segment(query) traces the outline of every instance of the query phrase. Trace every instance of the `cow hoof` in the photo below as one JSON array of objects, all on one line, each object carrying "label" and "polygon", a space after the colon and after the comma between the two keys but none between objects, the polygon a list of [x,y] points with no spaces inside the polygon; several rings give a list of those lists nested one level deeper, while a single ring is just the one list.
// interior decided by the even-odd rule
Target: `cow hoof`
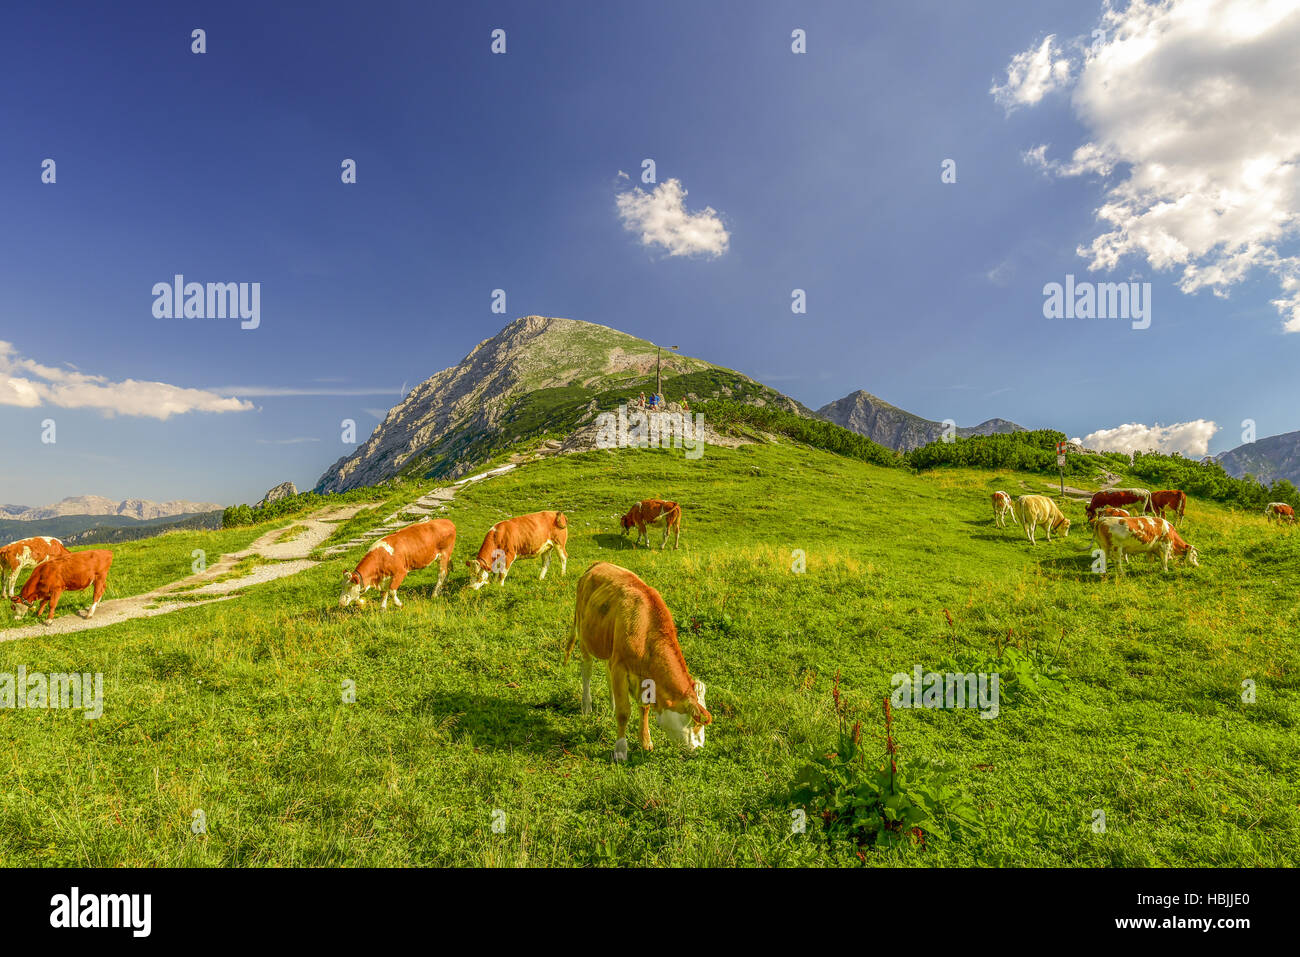
[{"label": "cow hoof", "polygon": [[628,749],[626,739],[619,738],[614,749],[613,757],[616,762],[626,762],[628,755]]}]

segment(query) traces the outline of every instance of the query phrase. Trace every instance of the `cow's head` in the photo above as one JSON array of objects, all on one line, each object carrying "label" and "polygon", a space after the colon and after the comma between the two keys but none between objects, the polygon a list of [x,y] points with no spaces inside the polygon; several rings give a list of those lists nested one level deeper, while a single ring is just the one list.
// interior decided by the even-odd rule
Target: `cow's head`
[{"label": "cow's head", "polygon": [[1186,556],[1186,561],[1193,567],[1199,567],[1198,554],[1196,548],[1188,545]]},{"label": "cow's head", "polygon": [[476,590],[481,588],[487,584],[489,580],[491,572],[491,566],[480,559],[476,558],[466,560],[466,564],[470,571],[471,576],[470,587]]},{"label": "cow's head", "polygon": [[1052,527],[1053,532],[1058,532],[1064,537],[1068,537],[1069,529],[1071,524],[1069,519],[1061,516]]},{"label": "cow's head", "polygon": [[631,529],[635,527],[635,523],[633,519],[633,513],[630,511],[622,516],[620,520],[623,531],[623,535],[626,535]]},{"label": "cow's head", "polygon": [[711,715],[705,708],[706,685],[697,679],[693,686],[693,692],[675,702],[665,700],[663,709],[657,716],[658,725],[672,737],[690,750],[694,750],[703,746],[705,741],[705,727],[713,721]]},{"label": "cow's head", "polygon": [[361,577],[358,572],[354,571],[349,573],[345,573],[343,589],[339,601],[339,607],[346,607],[354,601],[359,605],[365,605],[364,591],[368,590],[370,586],[363,585]]},{"label": "cow's head", "polygon": [[9,599],[15,613],[14,620],[21,620],[32,607],[32,603],[24,601],[21,596],[11,596]]}]

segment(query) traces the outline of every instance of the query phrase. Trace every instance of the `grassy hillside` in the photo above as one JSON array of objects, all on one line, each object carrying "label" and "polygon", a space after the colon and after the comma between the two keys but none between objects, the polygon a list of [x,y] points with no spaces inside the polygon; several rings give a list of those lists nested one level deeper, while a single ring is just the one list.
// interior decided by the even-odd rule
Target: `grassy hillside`
[{"label": "grassy hillside", "polygon": [[[1032,548],[1018,530],[992,527],[989,491],[1046,490],[1046,477],[958,468],[913,474],[787,444],[760,444],[686,460],[680,452],[626,450],[556,457],[462,489],[450,512],[460,532],[449,595],[431,598],[437,571],[416,572],[403,588],[403,610],[337,609],[338,580],[357,554],[251,590],[241,599],[85,633],[0,643],[0,671],[104,671],[105,716],[92,722],[71,711],[0,711],[9,745],[0,754],[0,863],[93,865],[682,865],[1294,865],[1300,862],[1300,704],[1296,593],[1300,532],[1266,526],[1262,519],[1193,501],[1182,531],[1199,548],[1203,567],[1169,572],[1137,560],[1122,582],[1095,577],[1080,505],[1066,507],[1076,527],[1069,538]],[[943,760],[981,817],[975,831],[884,850],[826,843],[816,816],[804,834],[792,834],[790,790],[801,767],[836,744],[830,690],[837,671],[849,714],[862,720],[864,748],[884,756],[880,706],[894,673],[993,655],[1010,644],[1065,673],[1058,687],[1005,699],[995,720],[970,711],[896,710],[894,732],[901,766]],[[615,731],[602,667],[594,678],[595,713],[580,716],[578,665],[560,663],[579,575],[600,558],[628,566],[661,590],[677,621],[691,671],[706,682],[714,722],[703,750],[688,755],[655,728],[652,754],[632,745],[626,767],[610,763]],[[468,592],[464,562],[496,519],[547,507],[570,515],[570,570],[539,582],[536,560],[515,566],[505,587]],[[675,497],[685,508],[681,551],[632,551],[614,517],[636,498]],[[1243,680],[1257,682],[1256,702],[1242,703]],[[341,702],[343,681],[355,681],[356,703]],[[194,810],[205,813],[206,834],[191,832]],[[1091,829],[1096,809],[1106,811],[1106,832]],[[791,571],[797,549],[807,558],[803,575]]]}]

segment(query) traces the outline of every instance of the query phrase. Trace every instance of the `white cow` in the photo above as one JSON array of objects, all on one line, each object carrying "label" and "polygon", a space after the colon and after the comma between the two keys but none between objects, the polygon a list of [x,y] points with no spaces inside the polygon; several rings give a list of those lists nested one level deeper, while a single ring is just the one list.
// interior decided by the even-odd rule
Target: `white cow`
[{"label": "white cow", "polygon": [[991,494],[995,520],[995,525],[1000,528],[1006,527],[1006,520],[1009,514],[1015,520],[1014,508],[1011,497],[1005,491],[996,491]]},{"label": "white cow", "polygon": [[1051,541],[1052,530],[1060,530],[1064,537],[1068,537],[1070,523],[1053,500],[1043,495],[1031,494],[1021,496],[1016,499],[1013,508],[1013,517],[1025,530],[1030,543],[1036,545],[1035,533],[1038,525],[1044,525],[1047,531],[1047,541]]}]

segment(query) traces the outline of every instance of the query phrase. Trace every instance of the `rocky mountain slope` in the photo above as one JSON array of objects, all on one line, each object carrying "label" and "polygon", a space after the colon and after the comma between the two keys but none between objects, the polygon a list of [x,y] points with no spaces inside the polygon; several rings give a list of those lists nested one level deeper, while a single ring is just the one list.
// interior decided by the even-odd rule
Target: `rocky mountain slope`
[{"label": "rocky mountain slope", "polygon": [[1244,444],[1219,455],[1217,460],[1230,475],[1239,478],[1250,474],[1267,486],[1280,478],[1300,486],[1300,430],[1259,439],[1252,443]]},{"label": "rocky mountain slope", "polygon": [[[926,445],[941,438],[945,428],[942,422],[925,419],[890,404],[867,392],[860,390],[824,406],[816,412],[820,417],[865,436],[880,444],[898,451],[906,451]],[[956,434],[960,437],[1024,431],[1022,426],[1001,418],[993,418],[972,427],[957,427]]]},{"label": "rocky mountain slope", "polygon": [[[329,467],[316,484],[317,492],[333,492],[375,484],[399,474],[459,478],[492,455],[519,443],[561,439],[591,424],[599,412],[610,412],[655,387],[656,345],[601,325],[569,319],[527,315],[480,343],[456,366],[443,370],[415,387],[361,446]],[[664,348],[662,356],[662,392],[670,401],[722,398],[755,403],[772,403],[801,414],[813,414],[799,403],[739,373]]]},{"label": "rocky mountain slope", "polygon": [[0,518],[16,521],[41,521],[68,516],[119,516],[144,521],[220,510],[222,506],[215,503],[204,503],[178,500],[160,503],[137,499],[115,501],[102,496],[86,495],[65,498],[58,503],[36,507],[17,505],[0,505]]}]

